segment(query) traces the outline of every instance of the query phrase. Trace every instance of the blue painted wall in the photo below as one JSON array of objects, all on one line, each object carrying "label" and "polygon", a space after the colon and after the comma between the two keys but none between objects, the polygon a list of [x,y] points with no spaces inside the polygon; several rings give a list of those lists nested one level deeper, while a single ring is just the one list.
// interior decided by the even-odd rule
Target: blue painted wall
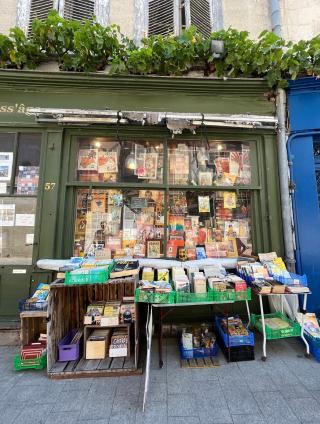
[{"label": "blue painted wall", "polygon": [[314,158],[313,144],[320,136],[320,81],[313,78],[305,78],[290,82],[288,93],[288,101],[290,125],[291,132],[288,144],[288,151],[289,159],[292,163],[291,172],[291,177],[295,185],[293,200],[297,248],[296,252],[297,272],[301,274],[307,274],[312,293],[308,301],[308,310],[315,312],[320,316],[320,213],[315,172],[316,168]]}]

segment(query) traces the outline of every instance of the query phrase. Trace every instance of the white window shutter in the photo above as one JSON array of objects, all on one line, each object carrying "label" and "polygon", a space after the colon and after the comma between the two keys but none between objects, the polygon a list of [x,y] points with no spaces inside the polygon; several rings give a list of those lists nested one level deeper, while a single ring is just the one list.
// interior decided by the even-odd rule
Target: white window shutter
[{"label": "white window shutter", "polygon": [[198,31],[205,36],[209,37],[213,29],[213,9],[212,11],[213,4],[212,0],[188,0],[187,5],[188,3],[188,9],[187,14],[189,19],[187,19],[188,23],[197,27]]},{"label": "white window shutter", "polygon": [[37,18],[41,20],[45,20],[47,17],[50,10],[54,9],[55,5],[55,1],[53,0],[31,0],[30,5],[30,11],[29,18],[28,31],[29,35],[32,31],[32,24],[33,20]]},{"label": "white window shutter", "polygon": [[165,35],[172,34],[176,33],[175,20],[176,13],[175,10],[175,0],[149,0],[148,9],[148,35]]},{"label": "white window shutter", "polygon": [[65,0],[64,4],[64,8],[63,15],[65,19],[76,20],[82,21],[86,19],[91,19],[95,13],[95,0]]}]

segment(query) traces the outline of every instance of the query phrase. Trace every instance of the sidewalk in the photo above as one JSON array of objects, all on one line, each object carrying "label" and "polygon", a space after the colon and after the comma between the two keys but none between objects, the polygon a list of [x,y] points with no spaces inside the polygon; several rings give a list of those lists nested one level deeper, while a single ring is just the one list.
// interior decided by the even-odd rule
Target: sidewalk
[{"label": "sidewalk", "polygon": [[145,376],[132,377],[84,379],[52,381],[47,378],[44,372],[12,372],[12,357],[18,348],[0,347],[0,424],[86,424],[125,424],[130,423],[177,424],[320,424],[320,364],[313,359],[304,358],[302,345],[297,338],[271,342],[267,346],[268,359],[265,363],[260,360],[261,352],[261,339],[257,340],[256,361],[227,364],[223,356],[219,354],[220,367],[214,368],[188,370],[180,368],[178,350],[174,339],[168,339],[166,345],[165,365],[161,371],[158,367],[155,341],[152,361],[151,380],[146,412],[143,414],[141,409]]}]

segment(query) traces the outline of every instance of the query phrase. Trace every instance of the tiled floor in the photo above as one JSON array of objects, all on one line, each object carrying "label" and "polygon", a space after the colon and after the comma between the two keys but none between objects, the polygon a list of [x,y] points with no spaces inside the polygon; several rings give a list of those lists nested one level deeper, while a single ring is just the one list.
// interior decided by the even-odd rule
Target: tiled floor
[{"label": "tiled floor", "polygon": [[168,339],[165,348],[165,365],[161,371],[158,367],[156,346],[155,342],[152,359],[151,380],[147,406],[145,413],[141,411],[145,376],[117,378],[82,379],[59,381],[50,381],[42,371],[15,373],[12,369],[12,358],[16,348],[0,347],[0,424],[71,424],[75,423],[84,424],[125,424],[129,423],[178,424],[320,424],[320,364],[313,359],[306,359],[303,355],[303,348],[298,339],[292,339],[270,342],[268,346],[268,359],[265,363],[260,360],[261,352],[261,339],[256,342],[256,360],[252,361],[227,364],[222,355],[219,354],[220,367],[210,369],[200,369],[188,370],[180,368],[177,347],[174,339]]}]

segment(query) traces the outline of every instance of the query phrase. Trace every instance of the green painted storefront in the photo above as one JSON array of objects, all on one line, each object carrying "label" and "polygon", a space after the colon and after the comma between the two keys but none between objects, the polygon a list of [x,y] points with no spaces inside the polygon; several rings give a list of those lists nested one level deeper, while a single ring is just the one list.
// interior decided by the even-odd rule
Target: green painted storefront
[{"label": "green painted storefront", "polygon": [[[26,296],[38,281],[49,281],[52,274],[37,269],[35,263],[40,258],[67,258],[73,255],[73,247],[76,189],[81,187],[98,188],[132,187],[125,183],[85,183],[73,180],[76,163],[76,137],[80,135],[119,137],[124,140],[144,139],[161,140],[165,151],[172,137],[167,128],[137,125],[109,126],[100,125],[90,126],[63,126],[52,123],[40,124],[35,122],[35,118],[26,113],[27,107],[146,111],[178,112],[187,113],[275,115],[275,103],[268,100],[268,88],[265,81],[258,79],[245,79],[223,80],[204,78],[164,77],[109,77],[102,74],[46,73],[34,71],[0,71],[0,134],[14,133],[17,141],[22,133],[39,133],[41,138],[40,177],[37,199],[32,264],[10,264],[10,258],[0,258],[0,317],[7,320],[17,316],[17,300]],[[251,210],[253,253],[276,250],[280,256],[283,252],[283,244],[277,158],[276,136],[274,131],[254,129],[208,128],[206,134],[224,141],[233,140],[245,141],[251,145],[252,175],[251,184],[245,188],[251,192]],[[175,140],[200,139],[200,130],[195,136],[187,132],[180,136],[175,136]],[[0,196],[8,198],[17,196],[12,192]],[[156,185],[159,189],[169,190],[167,185]],[[16,269],[24,269],[25,273],[17,273]]]}]

